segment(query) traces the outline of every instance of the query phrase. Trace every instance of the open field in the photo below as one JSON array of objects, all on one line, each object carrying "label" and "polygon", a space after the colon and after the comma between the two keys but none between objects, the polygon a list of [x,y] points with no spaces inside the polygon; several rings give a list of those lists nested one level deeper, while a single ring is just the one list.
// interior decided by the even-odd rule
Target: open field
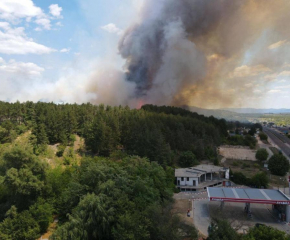
[{"label": "open field", "polygon": [[256,161],[255,155],[256,153],[256,151],[249,148],[243,147],[235,147],[221,146],[218,153],[227,159],[246,160]]},{"label": "open field", "polygon": [[248,160],[239,160],[227,159],[223,164],[224,167],[231,168],[232,171],[235,172],[241,172],[247,177],[251,177],[253,176],[262,170],[263,170],[263,167],[257,162],[252,161]]}]

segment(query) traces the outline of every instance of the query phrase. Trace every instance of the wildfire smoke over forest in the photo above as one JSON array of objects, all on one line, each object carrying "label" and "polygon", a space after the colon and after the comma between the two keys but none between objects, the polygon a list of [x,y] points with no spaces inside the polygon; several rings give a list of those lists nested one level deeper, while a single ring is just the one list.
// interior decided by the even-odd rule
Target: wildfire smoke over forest
[{"label": "wildfire smoke over forest", "polygon": [[[64,73],[57,80],[49,81],[40,80],[23,84],[17,79],[18,75],[14,75],[15,83],[13,88],[12,80],[2,78],[2,86],[7,85],[0,92],[1,97],[10,101],[38,100],[61,102],[89,102],[97,104],[101,103],[113,105],[128,105],[132,107],[139,107],[141,103],[150,103],[160,105],[188,105],[206,108],[235,107],[252,107],[285,106],[285,102],[290,100],[290,1],[286,0],[160,0],[140,0],[143,4],[138,15],[137,19],[133,19],[131,24],[126,30],[118,29],[112,24],[107,25],[107,30],[116,32],[120,42],[114,48],[110,46],[105,53],[108,57],[98,56],[101,60],[93,64],[86,54],[75,55],[76,60],[72,61],[69,74]],[[84,66],[88,61],[91,68],[78,68],[74,62],[81,62]],[[117,67],[110,62],[115,58],[122,62]],[[27,67],[34,68],[28,74],[34,73],[37,66],[31,64]],[[36,77],[40,75],[45,69],[38,67]],[[4,63],[13,67],[17,62]],[[9,68],[0,65],[0,71]],[[8,89],[17,89],[8,93]]]},{"label": "wildfire smoke over forest", "polygon": [[289,58],[289,43],[284,39],[289,39],[290,35],[289,25],[290,19],[288,12],[290,8],[290,2],[284,0],[272,1],[250,0],[236,1],[218,0],[214,1],[208,0],[170,0],[158,1],[150,0],[145,3],[139,21],[126,30],[119,43],[119,50],[121,55],[126,61],[126,80],[136,85],[131,96],[133,98],[140,98],[147,103],[174,105],[195,105],[203,107],[211,107],[230,106],[234,103],[241,104],[244,98],[262,99],[268,82],[275,81],[278,74],[288,74],[283,68],[290,67],[286,65]]}]

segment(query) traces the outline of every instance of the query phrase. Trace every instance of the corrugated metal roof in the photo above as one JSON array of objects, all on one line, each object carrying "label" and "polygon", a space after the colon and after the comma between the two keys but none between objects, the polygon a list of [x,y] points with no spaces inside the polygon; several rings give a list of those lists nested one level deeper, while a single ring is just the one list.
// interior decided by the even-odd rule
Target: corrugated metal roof
[{"label": "corrugated metal roof", "polygon": [[175,169],[175,177],[198,177],[206,173],[217,172],[225,172],[226,170],[225,168],[212,165],[209,165],[203,164],[193,167],[187,168],[183,168]]},{"label": "corrugated metal roof", "polygon": [[208,196],[211,201],[218,201],[241,202],[249,202],[269,204],[290,204],[290,198],[289,198],[279,190],[267,189],[240,188],[225,188],[209,187],[207,188],[208,194]]}]

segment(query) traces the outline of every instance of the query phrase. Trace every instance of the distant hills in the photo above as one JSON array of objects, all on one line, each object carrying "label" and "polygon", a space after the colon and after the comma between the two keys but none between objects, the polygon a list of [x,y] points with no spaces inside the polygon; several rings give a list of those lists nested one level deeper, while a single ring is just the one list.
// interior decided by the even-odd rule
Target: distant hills
[{"label": "distant hills", "polygon": [[280,108],[282,109],[274,109],[272,108],[268,109],[264,109],[246,108],[224,108],[219,110],[224,110],[233,112],[238,113],[255,114],[259,113],[260,114],[267,114],[271,113],[275,114],[284,113],[290,113],[290,109]]},{"label": "distant hills", "polygon": [[230,121],[238,121],[247,122],[251,121],[260,117],[264,114],[290,114],[290,109],[266,109],[244,108],[234,108],[212,109],[206,109],[200,108],[193,106],[182,106],[182,108],[192,111],[205,116],[211,116],[211,115],[217,118],[223,118]]}]

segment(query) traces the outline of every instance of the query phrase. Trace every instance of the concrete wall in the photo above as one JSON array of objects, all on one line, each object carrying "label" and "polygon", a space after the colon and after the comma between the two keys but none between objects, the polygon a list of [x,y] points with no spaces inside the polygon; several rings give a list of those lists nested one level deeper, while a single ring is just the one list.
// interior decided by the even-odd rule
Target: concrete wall
[{"label": "concrete wall", "polygon": [[[180,181],[180,186],[198,186],[198,178],[189,178],[189,181],[187,181],[187,177],[184,177],[182,182],[181,178],[182,179],[181,177],[177,177],[177,184],[178,186],[178,181]],[[195,185],[193,185],[193,181],[195,181]]]}]

